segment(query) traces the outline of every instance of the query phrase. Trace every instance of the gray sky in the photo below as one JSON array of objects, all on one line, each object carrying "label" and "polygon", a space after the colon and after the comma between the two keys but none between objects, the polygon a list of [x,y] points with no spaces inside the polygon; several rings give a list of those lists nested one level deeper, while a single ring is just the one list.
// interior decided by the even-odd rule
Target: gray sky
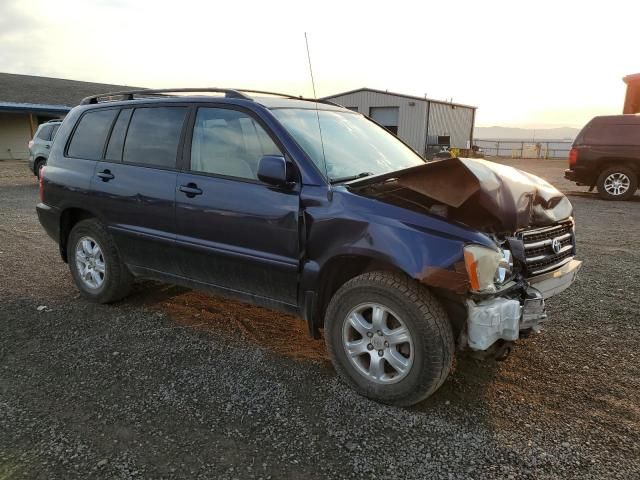
[{"label": "gray sky", "polygon": [[0,71],[149,87],[175,86],[225,86],[273,90],[312,95],[303,32],[308,32],[318,95],[322,96],[364,86],[478,105],[477,125],[532,126],[581,126],[595,114],[621,112],[624,95],[622,76],[640,71],[638,28],[640,2],[612,0],[599,2],[561,0],[515,1],[350,1],[202,1],[88,0],[82,1],[0,0]]}]

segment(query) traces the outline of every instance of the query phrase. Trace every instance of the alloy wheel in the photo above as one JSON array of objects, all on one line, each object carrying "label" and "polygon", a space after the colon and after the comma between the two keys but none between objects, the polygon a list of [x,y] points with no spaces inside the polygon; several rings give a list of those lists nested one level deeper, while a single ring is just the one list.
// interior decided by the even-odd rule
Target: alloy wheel
[{"label": "alloy wheel", "polygon": [[75,258],[77,270],[81,280],[85,286],[91,289],[97,289],[101,287],[105,281],[106,271],[103,253],[99,245],[96,240],[88,236],[84,236],[77,242],[75,250]]},{"label": "alloy wheel", "polygon": [[607,193],[613,196],[620,196],[625,194],[629,190],[631,182],[630,178],[626,174],[619,172],[614,172],[607,176],[604,181],[604,187]]},{"label": "alloy wheel", "polygon": [[343,321],[343,346],[351,364],[355,367],[357,371],[371,382],[382,384],[396,383],[405,377],[409,372],[414,362],[414,349],[410,331],[400,317],[387,307],[377,303],[367,303],[356,306]]}]

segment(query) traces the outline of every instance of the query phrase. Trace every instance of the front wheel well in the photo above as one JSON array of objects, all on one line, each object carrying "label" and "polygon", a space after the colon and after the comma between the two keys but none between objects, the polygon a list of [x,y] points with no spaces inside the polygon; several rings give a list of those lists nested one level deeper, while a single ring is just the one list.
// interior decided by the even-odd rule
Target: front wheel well
[{"label": "front wheel well", "polygon": [[323,327],[324,321],[324,316],[330,300],[340,287],[350,280],[364,273],[376,271],[387,271],[400,273],[406,275],[401,269],[386,261],[358,255],[341,255],[331,259],[325,264],[320,272],[318,293],[314,318],[315,329]]},{"label": "front wheel well", "polygon": [[[310,332],[314,337],[319,338],[318,328],[324,328],[325,313],[332,298],[339,288],[350,280],[362,274],[377,271],[383,271],[397,273],[406,277],[410,277],[407,273],[389,262],[364,256],[352,255],[342,255],[329,260],[320,271],[318,293],[312,317],[309,324]],[[421,283],[422,288],[428,288],[433,296],[440,301],[447,314],[456,339],[464,329],[467,314],[464,302],[461,297],[439,289],[432,289]]]},{"label": "front wheel well", "polygon": [[77,223],[88,218],[94,218],[94,215],[90,212],[86,210],[78,208],[68,208],[63,211],[60,220],[60,229],[59,246],[62,259],[66,262],[68,262],[67,253],[67,244],[70,232]]}]

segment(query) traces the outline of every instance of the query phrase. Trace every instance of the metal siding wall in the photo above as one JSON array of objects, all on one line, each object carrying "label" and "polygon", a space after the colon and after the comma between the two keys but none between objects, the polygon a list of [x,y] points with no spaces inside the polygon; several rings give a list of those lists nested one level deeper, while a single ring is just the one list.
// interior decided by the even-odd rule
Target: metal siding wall
[{"label": "metal siding wall", "polygon": [[473,109],[459,106],[452,108],[453,105],[430,102],[431,112],[430,110],[429,121],[428,144],[437,144],[437,135],[449,135],[451,138],[451,147],[458,148],[467,148],[467,143],[470,139],[473,128]]},{"label": "metal siding wall", "polygon": [[[358,112],[368,116],[370,107],[399,107],[398,132],[398,137],[415,149],[420,155],[424,154],[426,112],[427,102],[423,100],[415,100],[388,94],[366,91],[352,93],[352,94],[330,97],[330,100],[346,107],[358,107]],[[408,104],[412,102],[416,104],[413,107]]]}]

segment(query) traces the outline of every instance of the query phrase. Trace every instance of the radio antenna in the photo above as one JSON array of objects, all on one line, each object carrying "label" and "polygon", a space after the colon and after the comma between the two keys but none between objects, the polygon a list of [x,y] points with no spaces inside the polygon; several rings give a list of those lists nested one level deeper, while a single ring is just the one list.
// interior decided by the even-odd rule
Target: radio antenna
[{"label": "radio antenna", "polygon": [[307,34],[308,33],[304,32],[307,54],[310,74],[312,86],[316,109],[316,114],[319,131],[319,134],[323,158],[325,172],[328,183],[330,188],[331,183],[329,178],[323,139],[321,124],[319,114],[319,108],[318,104],[314,78],[312,67],[311,59]]}]

